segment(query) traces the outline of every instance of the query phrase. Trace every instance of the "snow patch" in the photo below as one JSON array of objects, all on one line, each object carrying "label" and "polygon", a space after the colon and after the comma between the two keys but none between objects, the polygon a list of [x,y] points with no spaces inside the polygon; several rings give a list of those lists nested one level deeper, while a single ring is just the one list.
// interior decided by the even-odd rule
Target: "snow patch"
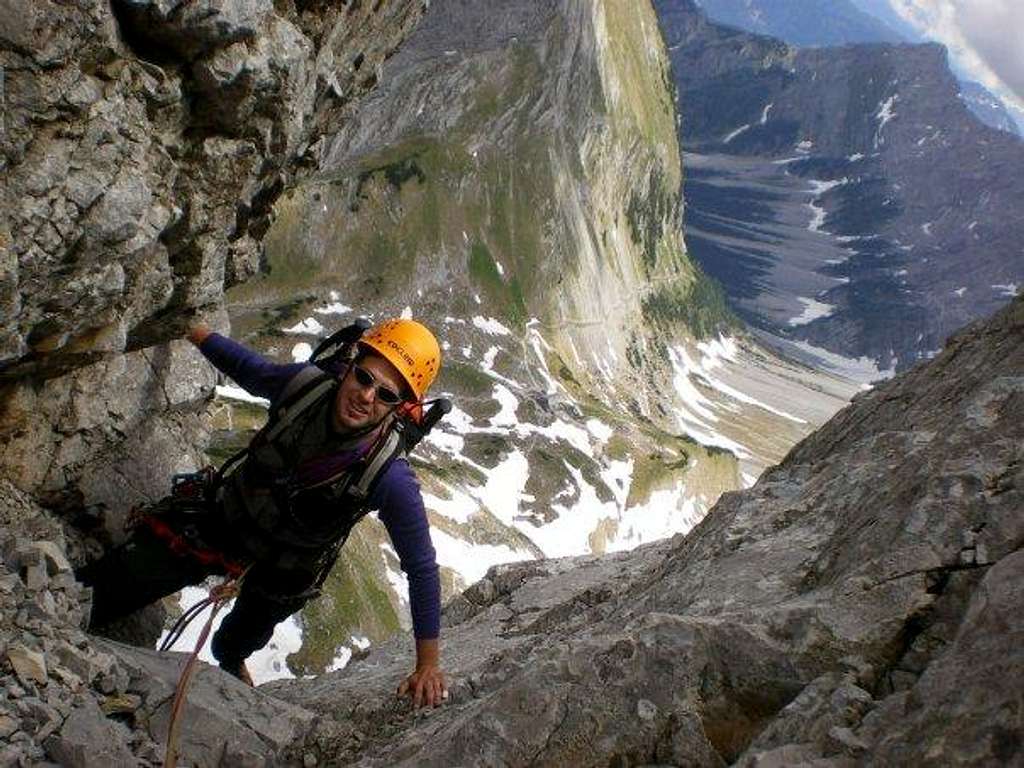
[{"label": "snow patch", "polygon": [[804,341],[788,340],[795,348],[815,359],[816,363],[827,370],[854,381],[862,382],[862,388],[870,390],[870,382],[894,377],[895,369],[881,370],[874,359],[864,356],[854,359],[837,354],[823,348],[817,347]]},{"label": "snow patch", "polygon": [[990,286],[1002,296],[1012,298],[1017,296],[1019,292],[1019,286],[1015,283],[1010,283],[1006,284],[999,284]]},{"label": "snow patch", "polygon": [[849,179],[845,177],[840,180],[831,180],[827,181],[817,180],[810,180],[813,196],[812,200],[807,204],[813,214],[811,222],[808,224],[807,229],[812,232],[823,232],[822,227],[825,222],[827,214],[823,207],[816,204],[825,193],[836,187],[849,183]]},{"label": "snow patch", "polygon": [[425,508],[430,511],[441,515],[455,522],[465,524],[480,511],[481,506],[478,500],[463,492],[454,490],[449,487],[452,498],[446,499],[424,492],[423,497]]},{"label": "snow patch", "polygon": [[823,303],[807,297],[803,297],[797,296],[797,300],[805,306],[801,314],[788,320],[788,324],[792,327],[806,325],[818,319],[830,316],[833,312],[836,306]]},{"label": "snow patch", "polygon": [[487,318],[480,316],[474,316],[471,321],[475,327],[490,335],[501,336],[507,336],[511,335],[511,331],[496,319],[492,318]]},{"label": "snow patch", "polygon": [[291,353],[294,362],[299,363],[308,361],[312,354],[312,348],[310,344],[305,342],[300,342],[295,345],[292,350]]},{"label": "snow patch", "polygon": [[585,425],[588,432],[601,443],[607,442],[614,433],[614,430],[603,422],[595,418],[591,418],[586,421]]},{"label": "snow patch", "polygon": [[265,407],[269,407],[270,403],[268,399],[256,396],[249,393],[245,390],[235,385],[217,385],[215,388],[215,394],[220,397],[233,400],[257,404]]},{"label": "snow patch", "polygon": [[450,568],[460,575],[467,586],[477,582],[485,576],[489,568],[494,565],[532,559],[531,553],[513,549],[509,546],[478,543],[458,539],[437,527],[431,527],[431,541],[437,554],[437,564]]},{"label": "snow patch", "polygon": [[327,669],[328,672],[338,671],[336,670],[344,669],[351,660],[353,653],[352,649],[349,647],[344,645],[337,649],[337,654]]},{"label": "snow patch", "polygon": [[494,399],[498,401],[500,408],[499,413],[494,416],[489,420],[492,427],[513,427],[517,425],[518,421],[516,415],[519,403],[518,398],[505,386],[499,383],[494,385],[492,393]]},{"label": "snow patch", "polygon": [[[314,308],[314,313],[322,315],[343,315],[352,312],[353,308],[336,301],[332,303],[321,307]],[[332,295],[335,295],[332,291]]]},{"label": "snow patch", "polygon": [[731,142],[732,140],[746,131],[751,127],[750,124],[746,124],[726,135],[723,139],[723,143],[727,144]]},{"label": "snow patch", "polygon": [[876,150],[882,141],[881,133],[884,127],[897,116],[894,110],[895,103],[898,101],[898,94],[893,94],[890,98],[880,103],[875,116],[879,123],[878,127],[876,131],[874,143]]},{"label": "snow patch", "polygon": [[325,330],[324,326],[314,318],[310,317],[291,327],[283,329],[284,333],[292,334],[321,335]]},{"label": "snow patch", "polygon": [[748,458],[752,455],[741,445],[718,433],[709,422],[716,422],[718,418],[713,411],[714,404],[697,389],[690,377],[700,372],[699,366],[692,361],[684,346],[669,347],[669,357],[674,369],[673,384],[682,403],[676,410],[677,421],[682,429],[693,438],[705,445],[721,447],[734,452],[738,458]]},{"label": "snow patch", "polygon": [[550,372],[545,351],[551,351],[552,348],[543,337],[537,328],[539,321],[534,318],[527,323],[527,327],[529,335],[529,343],[535,354],[540,366],[538,372],[545,382],[546,388],[546,394],[551,395],[556,394],[562,387],[553,377]]}]

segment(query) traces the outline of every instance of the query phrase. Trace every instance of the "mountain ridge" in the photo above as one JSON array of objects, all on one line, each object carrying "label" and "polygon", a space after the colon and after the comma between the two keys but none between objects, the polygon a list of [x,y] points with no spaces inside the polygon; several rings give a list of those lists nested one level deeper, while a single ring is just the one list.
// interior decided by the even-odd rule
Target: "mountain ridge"
[{"label": "mountain ridge", "polygon": [[681,143],[703,168],[701,177],[688,176],[688,243],[707,271],[724,282],[740,315],[760,328],[791,343],[876,362],[876,377],[886,370],[901,370],[937,350],[947,335],[976,316],[996,310],[1023,282],[1016,220],[1010,213],[1024,189],[1001,169],[1024,164],[1024,141],[975,122],[964,107],[940,46],[868,44],[831,49],[797,49],[782,42],[710,24],[692,4],[660,1],[656,4],[668,40],[682,103],[692,117],[681,122]]},{"label": "mountain ridge", "polygon": [[[896,14],[886,0],[879,2],[853,1],[832,2],[776,1],[766,4],[750,0],[704,0],[700,5],[713,21],[753,33],[777,38],[800,47],[830,47],[861,43],[925,43],[927,38]],[[1021,131],[1003,101],[973,79],[977,77],[962,67],[954,68],[960,82],[961,98],[973,115],[987,125],[1021,137]]]}]

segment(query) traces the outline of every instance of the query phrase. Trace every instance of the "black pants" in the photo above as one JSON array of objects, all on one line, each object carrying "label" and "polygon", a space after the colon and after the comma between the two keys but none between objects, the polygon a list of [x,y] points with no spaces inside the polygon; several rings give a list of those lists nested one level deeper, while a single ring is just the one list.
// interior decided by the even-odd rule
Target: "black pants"
[{"label": "black pants", "polygon": [[[174,553],[166,542],[145,525],[140,525],[123,544],[76,572],[78,579],[93,590],[93,605],[89,628],[96,628],[132,613],[187,586],[198,584],[211,575],[226,575],[222,567],[202,563],[191,555]],[[247,573],[238,597],[213,638],[211,647],[214,657],[225,666],[236,666],[269,641],[276,625],[301,608],[309,598],[310,576],[298,573],[283,571],[257,561]],[[205,521],[183,520],[180,513],[164,511],[168,524],[177,529],[197,525],[203,527]],[[217,539],[216,532],[207,530],[208,538]]]}]

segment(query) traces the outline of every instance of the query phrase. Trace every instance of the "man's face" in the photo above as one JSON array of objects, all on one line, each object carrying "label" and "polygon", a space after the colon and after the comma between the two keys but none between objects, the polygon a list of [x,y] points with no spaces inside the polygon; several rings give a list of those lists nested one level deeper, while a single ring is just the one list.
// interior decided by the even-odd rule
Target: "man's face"
[{"label": "man's face", "polygon": [[[361,358],[342,380],[335,403],[335,414],[338,425],[345,430],[356,430],[378,423],[395,407],[395,403],[385,403],[379,391],[381,386],[400,396],[404,394],[404,383],[397,371],[388,361],[378,355],[368,354]],[[369,385],[362,384],[354,369],[356,365],[373,378],[373,383]]]}]

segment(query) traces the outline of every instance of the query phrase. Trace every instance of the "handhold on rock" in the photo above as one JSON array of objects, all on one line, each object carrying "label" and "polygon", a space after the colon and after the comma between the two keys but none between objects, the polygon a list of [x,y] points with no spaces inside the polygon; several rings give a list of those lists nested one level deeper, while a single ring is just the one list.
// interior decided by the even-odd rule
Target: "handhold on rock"
[{"label": "handhold on rock", "polygon": [[138,710],[142,703],[142,698],[134,694],[125,693],[108,696],[101,704],[101,709],[105,715],[109,716],[113,714],[130,714]]},{"label": "handhold on rock", "polygon": [[31,682],[46,684],[47,680],[47,672],[45,658],[43,654],[19,644],[11,647],[7,653],[9,659],[19,680],[24,684]]}]

